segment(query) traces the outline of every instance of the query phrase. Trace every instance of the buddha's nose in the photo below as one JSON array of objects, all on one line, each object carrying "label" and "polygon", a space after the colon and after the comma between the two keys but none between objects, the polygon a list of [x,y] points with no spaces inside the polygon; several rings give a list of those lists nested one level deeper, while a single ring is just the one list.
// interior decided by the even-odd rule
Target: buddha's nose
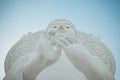
[{"label": "buddha's nose", "polygon": [[63,27],[62,25],[58,28],[62,30],[63,29],[65,28]]}]

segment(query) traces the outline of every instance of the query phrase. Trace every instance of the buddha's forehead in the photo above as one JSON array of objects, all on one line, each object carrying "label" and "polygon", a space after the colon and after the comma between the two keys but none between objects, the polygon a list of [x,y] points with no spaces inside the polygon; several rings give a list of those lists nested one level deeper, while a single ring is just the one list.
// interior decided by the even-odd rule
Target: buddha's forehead
[{"label": "buddha's forehead", "polygon": [[59,20],[55,20],[51,22],[48,26],[48,28],[50,28],[54,26],[68,26],[74,28],[74,26],[70,21],[63,19],[57,19]]}]

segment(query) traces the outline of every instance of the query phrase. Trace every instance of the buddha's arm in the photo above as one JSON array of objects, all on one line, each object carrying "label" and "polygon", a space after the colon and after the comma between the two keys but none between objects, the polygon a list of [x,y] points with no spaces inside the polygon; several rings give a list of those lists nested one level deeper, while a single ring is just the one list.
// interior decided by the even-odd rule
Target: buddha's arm
[{"label": "buddha's arm", "polygon": [[103,63],[101,59],[100,59],[96,56],[94,56],[91,54],[89,52],[83,45],[79,44],[79,42],[74,38],[73,40],[71,36],[67,38],[64,38],[59,36],[56,38],[58,43],[64,50],[66,54],[72,63],[80,72],[84,73],[84,74],[88,79],[89,80],[114,80],[114,78],[112,74],[108,68],[107,67],[105,63]]},{"label": "buddha's arm", "polygon": [[34,53],[32,57],[31,55],[31,59],[27,62],[26,63],[28,64],[25,64],[24,73],[24,80],[34,80],[39,73],[47,67],[54,63],[59,59],[61,51],[60,48],[56,49],[56,51],[52,51],[54,50],[50,47],[50,44],[49,46],[47,40],[42,38],[39,42],[40,42],[38,45],[38,49],[36,53],[35,52],[35,56]]},{"label": "buddha's arm", "polygon": [[66,48],[65,49],[66,54],[72,63],[77,69],[83,73],[84,73],[84,74],[88,79],[89,80],[114,80],[114,78],[112,74],[107,67],[98,57],[91,55],[85,47],[79,44],[75,44],[71,45]]}]

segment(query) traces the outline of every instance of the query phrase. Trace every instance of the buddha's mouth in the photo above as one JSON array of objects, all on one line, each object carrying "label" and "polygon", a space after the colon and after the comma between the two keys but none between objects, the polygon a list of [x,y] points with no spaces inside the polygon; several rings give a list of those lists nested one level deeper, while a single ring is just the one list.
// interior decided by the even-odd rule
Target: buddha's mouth
[{"label": "buddha's mouth", "polygon": [[65,33],[65,30],[58,30],[57,32],[61,33]]}]

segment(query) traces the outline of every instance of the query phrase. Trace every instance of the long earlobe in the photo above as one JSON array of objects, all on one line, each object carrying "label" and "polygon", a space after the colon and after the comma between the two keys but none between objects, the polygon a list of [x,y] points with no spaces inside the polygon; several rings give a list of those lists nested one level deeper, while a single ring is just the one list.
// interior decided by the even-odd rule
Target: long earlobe
[{"label": "long earlobe", "polygon": [[77,38],[77,31],[78,30],[74,29],[75,35]]}]

